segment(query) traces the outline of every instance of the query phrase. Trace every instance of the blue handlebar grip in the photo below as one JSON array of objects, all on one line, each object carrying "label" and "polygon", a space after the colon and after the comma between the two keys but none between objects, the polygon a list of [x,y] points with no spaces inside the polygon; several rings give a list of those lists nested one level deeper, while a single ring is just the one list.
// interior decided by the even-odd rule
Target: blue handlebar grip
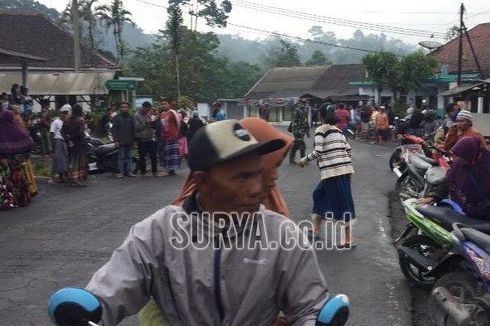
[{"label": "blue handlebar grip", "polygon": [[100,321],[102,314],[102,308],[100,303],[96,296],[86,290],[78,288],[63,288],[52,295],[49,300],[48,305],[48,315],[54,324],[60,326],[66,326],[71,325],[75,326],[82,325],[88,325],[89,321],[96,323]]},{"label": "blue handlebar grip", "polygon": [[316,326],[343,326],[347,321],[349,314],[350,306],[350,302],[348,297],[344,294],[340,294],[333,297],[328,300],[324,305],[320,311],[317,317]]}]

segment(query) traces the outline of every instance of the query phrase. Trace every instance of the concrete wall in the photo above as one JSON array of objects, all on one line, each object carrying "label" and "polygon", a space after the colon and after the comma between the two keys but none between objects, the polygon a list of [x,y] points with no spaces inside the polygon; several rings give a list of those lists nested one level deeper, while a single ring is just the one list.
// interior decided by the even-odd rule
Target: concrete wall
[{"label": "concrete wall", "polygon": [[473,113],[473,124],[475,128],[482,132],[484,136],[489,136],[490,138],[490,114],[480,113]]}]

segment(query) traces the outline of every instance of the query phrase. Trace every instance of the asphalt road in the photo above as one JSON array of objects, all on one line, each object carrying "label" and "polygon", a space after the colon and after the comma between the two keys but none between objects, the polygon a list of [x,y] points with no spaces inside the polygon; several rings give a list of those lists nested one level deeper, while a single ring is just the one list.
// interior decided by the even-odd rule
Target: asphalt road
[{"label": "asphalt road", "polygon": [[[109,257],[111,253],[124,239],[131,225],[145,218],[158,209],[171,202],[176,195],[188,171],[182,170],[178,176],[165,178],[142,177],[130,179],[116,179],[108,175],[101,175],[90,178],[88,187],[79,189],[61,185],[50,185],[41,180],[39,194],[30,206],[0,213],[0,325],[49,325],[46,310],[47,299],[52,292],[61,287],[70,286],[83,287],[92,275]],[[378,326],[411,325],[411,310],[409,289],[398,267],[395,249],[391,245],[388,203],[388,194],[393,189],[394,179],[387,167],[387,161],[391,153],[390,148],[373,145],[353,143],[353,151],[356,173],[353,180],[354,194],[358,219],[353,229],[358,239],[358,248],[351,251],[318,251],[318,260],[331,291],[345,293],[350,296],[353,305],[349,325]],[[279,183],[289,204],[293,219],[298,221],[309,216],[312,204],[311,193],[318,180],[319,172],[314,164],[304,169],[286,164],[281,167]],[[121,325],[137,325],[136,317],[131,317]]]}]

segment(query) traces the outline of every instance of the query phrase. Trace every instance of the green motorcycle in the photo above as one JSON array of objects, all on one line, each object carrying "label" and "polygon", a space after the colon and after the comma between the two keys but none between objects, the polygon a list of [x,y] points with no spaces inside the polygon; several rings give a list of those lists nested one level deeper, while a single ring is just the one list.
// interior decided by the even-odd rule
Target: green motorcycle
[{"label": "green motorcycle", "polygon": [[404,231],[398,238],[393,241],[397,248],[401,270],[409,282],[417,286],[425,288],[431,288],[440,276],[442,271],[448,272],[456,267],[457,262],[450,259],[444,259],[448,253],[458,242],[451,233],[453,223],[460,223],[478,230],[485,233],[490,234],[490,222],[488,222],[467,217],[455,203],[448,200],[441,202],[442,206],[426,205],[419,205],[416,203],[417,199],[411,198],[402,202],[405,213],[409,223]]}]

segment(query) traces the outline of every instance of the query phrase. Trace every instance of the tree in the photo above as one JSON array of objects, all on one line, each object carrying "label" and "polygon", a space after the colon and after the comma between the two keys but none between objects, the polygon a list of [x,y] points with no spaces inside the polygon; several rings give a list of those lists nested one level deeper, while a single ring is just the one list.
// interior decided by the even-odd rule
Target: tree
[{"label": "tree", "polygon": [[189,14],[195,17],[196,23],[195,21],[194,31],[196,30],[197,22],[197,18],[201,17],[205,19],[207,24],[212,27],[216,26],[219,27],[226,27],[228,16],[232,9],[232,3],[228,0],[219,1],[219,6],[216,0],[168,0],[170,7],[175,6],[185,6],[189,8]]},{"label": "tree", "polygon": [[433,76],[434,70],[438,64],[437,60],[430,56],[425,55],[422,51],[417,51],[406,56],[401,59],[398,69],[398,75],[399,89],[406,92],[419,89],[423,87],[423,82]]},{"label": "tree", "polygon": [[[258,78],[263,75],[264,71],[261,67],[243,62],[233,62],[228,59],[216,56],[216,50],[220,44],[216,35],[212,33],[197,33],[182,26],[179,62],[180,74],[181,99],[187,97],[194,102],[201,101],[209,102],[219,98],[235,98],[244,95],[254,84]],[[139,92],[156,96],[164,96],[177,97],[177,90],[175,80],[175,63],[172,50],[167,35],[168,30],[161,32],[161,38],[148,49],[138,49],[128,64],[129,71],[133,74],[145,77],[145,83],[139,84]]]},{"label": "tree", "polygon": [[305,65],[308,66],[327,65],[328,65],[332,64],[330,60],[326,57],[324,53],[319,50],[315,50],[312,54],[310,59],[305,62]]},{"label": "tree", "polygon": [[280,38],[279,42],[279,46],[271,49],[268,54],[264,61],[266,65],[274,67],[288,67],[301,65],[301,63],[298,54],[297,46],[292,43],[286,41]]},{"label": "tree", "polygon": [[105,15],[105,11],[98,6],[93,12],[92,8],[99,0],[82,0],[80,3],[80,17],[83,21],[87,23],[90,43],[92,48],[96,48],[95,39],[94,34],[97,23],[97,18]]},{"label": "tree", "polygon": [[131,13],[124,9],[123,5],[122,0],[113,0],[109,8],[107,5],[97,7],[96,10],[99,14],[100,17],[105,23],[106,28],[108,29],[112,28],[113,33],[116,44],[117,51],[117,55],[118,63],[122,63],[125,52],[126,52],[125,45],[122,39],[122,35],[124,23],[129,23],[134,26],[135,25],[131,18]]},{"label": "tree", "polygon": [[394,54],[389,52],[371,53],[367,55],[363,58],[363,63],[368,74],[367,78],[377,84],[378,93],[378,97],[383,86],[389,87],[392,91],[396,102],[398,98],[398,92],[408,92],[412,90],[417,90],[424,87],[423,82],[433,76],[434,70],[437,66],[437,62],[433,57],[427,56],[421,51],[417,51],[405,56],[400,59]]},{"label": "tree", "polygon": [[169,18],[166,24],[166,31],[160,31],[167,36],[170,47],[174,58],[175,66],[176,77],[177,99],[180,99],[181,95],[180,80],[180,76],[179,59],[181,47],[183,27],[182,25],[183,23],[182,13],[181,9],[177,6],[172,6],[168,8]]},{"label": "tree", "polygon": [[362,62],[367,72],[367,78],[372,81],[376,82],[378,93],[378,104],[380,101],[380,96],[383,86],[388,86],[396,93],[398,85],[397,78],[397,67],[399,63],[399,60],[396,55],[390,52],[384,52],[382,51],[378,53],[369,53],[363,57]]},{"label": "tree", "polygon": [[445,36],[446,41],[449,41],[459,36],[459,26],[455,25],[451,26],[453,27],[448,28],[448,29],[446,32],[446,38]]}]

